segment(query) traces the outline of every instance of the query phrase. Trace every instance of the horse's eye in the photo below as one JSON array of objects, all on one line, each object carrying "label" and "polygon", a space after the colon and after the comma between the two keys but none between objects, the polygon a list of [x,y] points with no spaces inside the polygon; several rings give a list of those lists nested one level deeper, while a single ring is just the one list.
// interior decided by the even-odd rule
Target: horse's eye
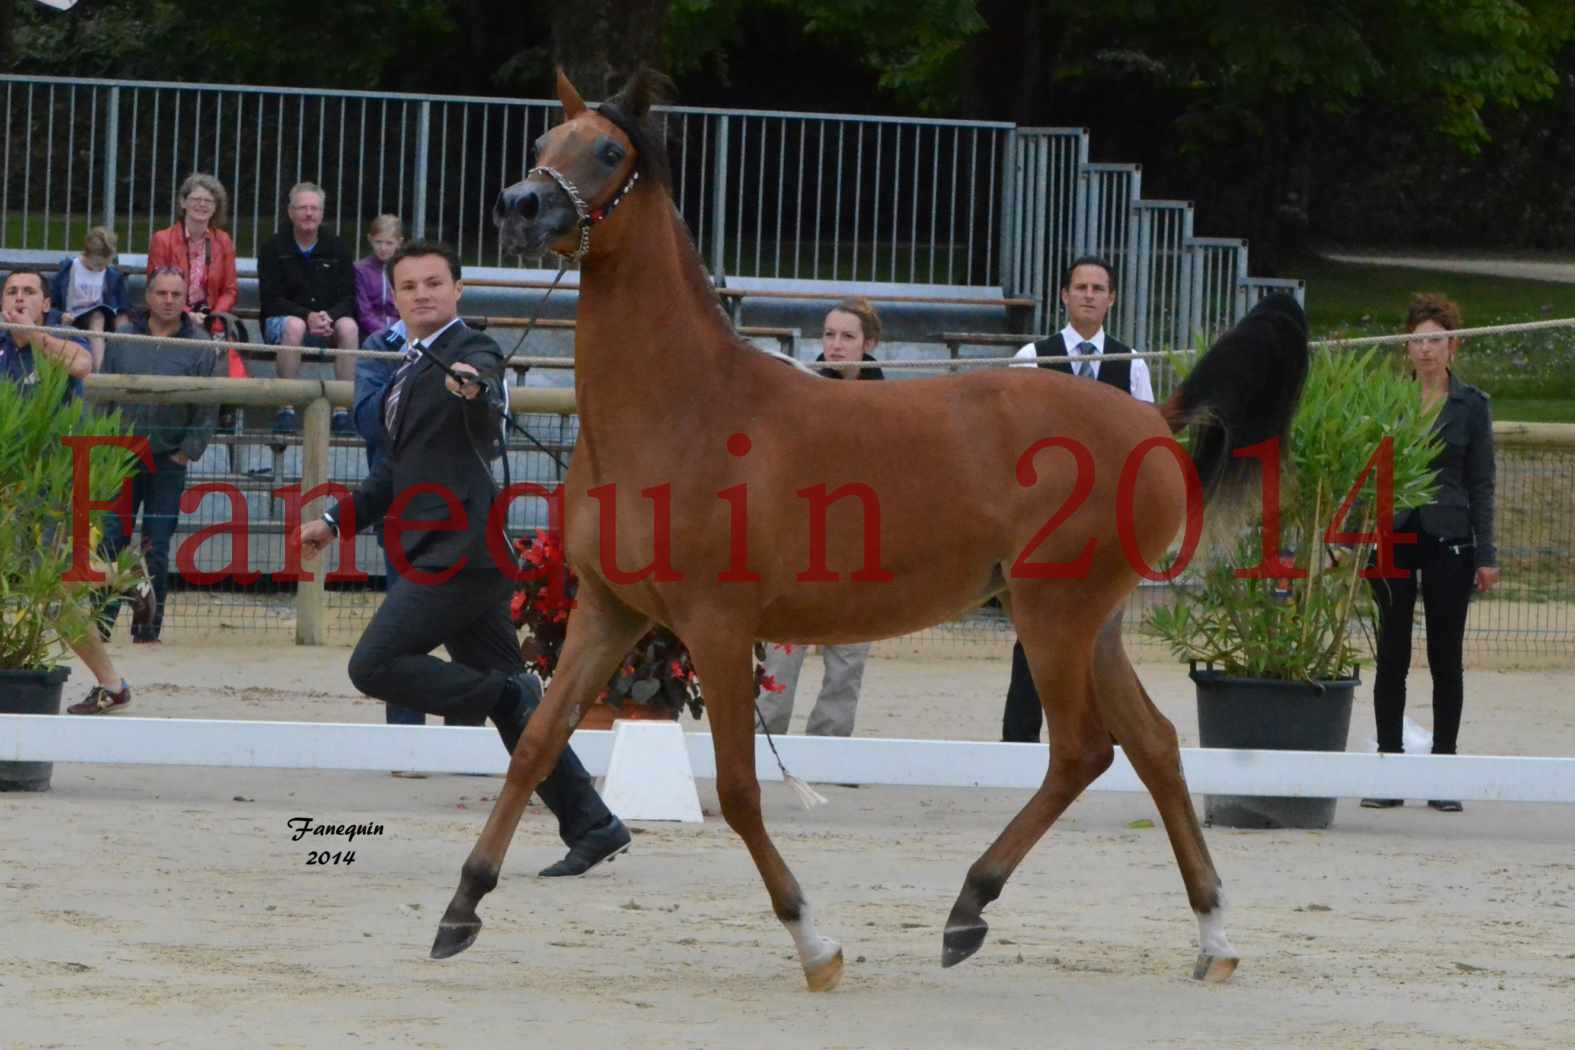
[{"label": "horse's eye", "polygon": [[622,161],[625,155],[623,148],[616,143],[610,141],[603,144],[600,151],[602,161],[609,166],[615,166]]}]

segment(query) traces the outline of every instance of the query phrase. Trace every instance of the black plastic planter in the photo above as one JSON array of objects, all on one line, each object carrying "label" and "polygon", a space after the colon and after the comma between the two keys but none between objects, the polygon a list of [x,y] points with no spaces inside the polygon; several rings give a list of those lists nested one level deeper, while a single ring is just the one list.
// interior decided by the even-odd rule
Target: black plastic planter
[{"label": "black plastic planter", "polygon": [[[1190,674],[1196,689],[1200,744],[1204,747],[1266,750],[1345,751],[1357,677],[1327,682],[1297,682],[1228,676],[1217,670],[1192,668]],[[1262,796],[1205,795],[1205,825],[1256,829],[1281,828],[1322,829],[1331,825],[1338,799]]]},{"label": "black plastic planter", "polygon": [[[60,714],[63,687],[70,673],[70,667],[59,666],[44,670],[0,670],[0,714]],[[0,761],[0,791],[46,791],[50,786],[53,764],[49,762],[28,762]]]}]

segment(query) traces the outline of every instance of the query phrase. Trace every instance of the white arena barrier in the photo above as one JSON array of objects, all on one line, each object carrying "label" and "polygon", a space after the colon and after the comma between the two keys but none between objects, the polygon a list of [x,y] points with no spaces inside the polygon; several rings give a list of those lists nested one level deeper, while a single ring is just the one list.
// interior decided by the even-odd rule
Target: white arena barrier
[{"label": "white arena barrier", "polygon": [[[18,761],[351,770],[504,773],[507,763],[493,728],[251,721],[0,715],[0,761]],[[1575,757],[1393,755],[1188,748],[1181,752],[1190,789],[1197,793],[1307,797],[1384,797],[1575,803]],[[1049,753],[1044,745],[934,740],[789,736],[774,737],[788,771],[807,782],[1032,790],[1041,783]],[[608,772],[614,731],[581,731],[573,736],[573,746],[594,776]],[[684,736],[693,777],[715,778],[711,735],[687,732]],[[1118,747],[1115,763],[1091,789],[1132,792],[1145,790]],[[757,766],[761,780],[782,779],[763,736],[756,736]]]}]

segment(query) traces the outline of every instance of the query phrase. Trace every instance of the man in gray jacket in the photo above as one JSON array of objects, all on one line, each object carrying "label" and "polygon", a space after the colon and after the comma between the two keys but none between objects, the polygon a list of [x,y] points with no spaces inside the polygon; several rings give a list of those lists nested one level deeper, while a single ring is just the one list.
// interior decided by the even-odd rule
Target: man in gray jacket
[{"label": "man in gray jacket", "polygon": [[[176,404],[120,404],[123,419],[135,435],[148,438],[153,464],[140,463],[130,481],[131,499],[127,519],[113,512],[106,515],[104,545],[107,556],[116,557],[130,540],[130,530],[140,511],[142,544],[153,587],[152,606],[133,620],[133,643],[158,643],[167,589],[170,547],[178,518],[189,464],[203,456],[214,427],[217,409],[212,405]],[[111,340],[104,357],[102,374],[214,377],[221,359],[216,350],[206,346]],[[205,341],[208,336],[186,316],[186,281],[180,270],[166,267],[150,273],[146,291],[147,314],[136,317],[129,330],[137,334]],[[109,605],[104,612],[104,631],[112,629],[119,605]]]}]

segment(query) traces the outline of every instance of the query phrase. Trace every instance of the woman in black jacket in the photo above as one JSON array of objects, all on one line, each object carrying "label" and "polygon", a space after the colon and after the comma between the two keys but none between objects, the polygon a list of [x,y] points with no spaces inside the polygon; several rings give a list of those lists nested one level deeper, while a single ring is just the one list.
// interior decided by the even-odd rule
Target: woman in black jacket
[{"label": "woman in black jacket", "polygon": [[[1416,542],[1394,546],[1397,577],[1372,580],[1379,616],[1374,693],[1379,752],[1401,752],[1406,678],[1410,664],[1413,610],[1419,589],[1423,600],[1429,664],[1433,682],[1433,754],[1455,754],[1463,701],[1463,639],[1469,601],[1474,591],[1489,591],[1499,580],[1493,524],[1495,469],[1491,412],[1487,395],[1456,377],[1452,366],[1461,341],[1446,334],[1463,327],[1460,306],[1442,295],[1427,293],[1413,297],[1405,329],[1419,337],[1405,343],[1407,356],[1416,376],[1423,409],[1439,409],[1432,429],[1444,444],[1431,466],[1438,472],[1435,502],[1407,513],[1396,524],[1396,532],[1416,533]],[[1388,808],[1402,805],[1401,799],[1363,799],[1363,807]],[[1427,804],[1439,811],[1459,812],[1459,801],[1434,799]]]}]

